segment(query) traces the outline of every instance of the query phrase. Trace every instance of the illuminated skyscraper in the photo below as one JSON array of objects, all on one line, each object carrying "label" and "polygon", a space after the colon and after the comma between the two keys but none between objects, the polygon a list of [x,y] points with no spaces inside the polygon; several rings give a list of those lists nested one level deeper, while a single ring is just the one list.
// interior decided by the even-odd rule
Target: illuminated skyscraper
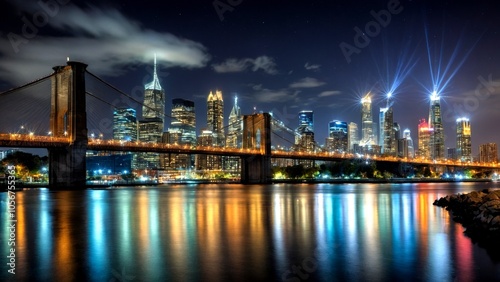
[{"label": "illuminated skyscraper", "polygon": [[243,122],[240,108],[237,102],[237,97],[235,97],[234,105],[230,113],[229,118],[229,123],[226,144],[227,147],[236,148],[240,148],[242,144],[241,145],[242,140]]},{"label": "illuminated skyscraper", "polygon": [[407,144],[408,158],[413,158],[415,157],[415,153],[414,148],[413,141],[411,137],[411,134],[410,129],[405,129],[403,132],[403,138],[407,140]]},{"label": "illuminated skyscraper", "polygon": [[[226,147],[233,148],[242,148],[243,124],[243,117],[241,114],[241,110],[238,104],[238,100],[235,96],[234,104],[229,116],[228,127],[228,132],[226,142]],[[240,157],[225,157],[224,168],[227,171],[238,172],[240,169]]]},{"label": "illuminated skyscraper", "polygon": [[207,126],[209,131],[211,131],[214,136],[213,142],[214,142],[213,146],[224,146],[225,137],[224,130],[223,122],[224,118],[223,113],[223,105],[224,105],[222,96],[222,92],[217,90],[214,94],[211,90],[207,99]]},{"label": "illuminated skyscraper", "polygon": [[386,155],[391,156],[395,156],[397,153],[397,142],[398,138],[396,136],[395,124],[393,120],[393,110],[392,106],[390,107],[389,107],[385,113],[384,118],[384,133],[383,154]]},{"label": "illuminated skyscraper", "polygon": [[358,127],[356,123],[352,122],[351,121],[348,125],[348,137],[349,151],[352,152],[353,152],[354,148],[354,144],[359,144],[358,135]]},{"label": "illuminated skyscraper", "polygon": [[[154,63],[154,67],[153,80],[149,83],[145,85],[143,109],[142,107],[143,120],[139,120],[139,135],[138,137],[141,142],[145,142],[156,143],[161,142],[164,129],[165,103],[165,93],[159,82],[156,69],[156,56],[155,54]],[[138,168],[159,168],[159,154],[155,153],[142,153],[138,155]]]},{"label": "illuminated skyscraper", "polygon": [[308,110],[304,110],[299,112],[299,117],[298,115],[299,121],[299,128],[302,127],[308,127],[308,131],[313,132],[314,132],[314,115],[313,111]]},{"label": "illuminated skyscraper", "polygon": [[155,54],[154,63],[153,80],[149,83],[145,85],[144,99],[143,108],[143,118],[155,118],[164,119],[165,109],[165,93],[163,89],[160,84],[157,74],[156,56]]},{"label": "illuminated skyscraper", "polygon": [[464,118],[457,119],[456,131],[457,137],[456,142],[456,149],[457,159],[463,161],[463,162],[472,161],[471,140],[471,128],[469,119]]},{"label": "illuminated skyscraper", "polygon": [[348,151],[348,127],[347,123],[342,121],[334,120],[329,123],[329,136],[326,140],[326,144],[329,151],[333,151],[343,153]]},{"label": "illuminated skyscraper", "polygon": [[371,145],[373,145],[377,142],[374,140],[373,129],[372,106],[371,105],[371,98],[368,93],[361,101],[362,105],[362,138],[360,144],[362,146]]},{"label": "illuminated skyscraper", "polygon": [[425,119],[421,119],[418,125],[418,156],[424,158],[429,159],[430,157],[430,140],[433,129],[429,127],[429,125],[426,121]]},{"label": "illuminated skyscraper", "polygon": [[128,141],[137,141],[138,129],[138,125],[136,115],[136,111],[131,108],[116,108],[113,113],[113,139],[117,140]]},{"label": "illuminated skyscraper", "polygon": [[429,144],[430,152],[430,158],[434,160],[441,159],[445,157],[444,133],[443,126],[441,117],[440,96],[434,91],[431,96],[430,100],[429,121],[429,128],[432,128],[430,139],[430,146]]},{"label": "illuminated skyscraper", "polygon": [[385,108],[380,108],[379,117],[379,125],[378,129],[379,133],[378,138],[378,145],[380,145],[383,153],[384,147],[384,142],[385,120],[385,115],[388,109],[388,107],[383,107]]},{"label": "illuminated skyscraper", "polygon": [[480,145],[479,150],[479,161],[483,163],[497,163],[498,161],[498,155],[497,144],[495,143],[488,143]]},{"label": "illuminated skyscraper", "polygon": [[[163,134],[162,142],[168,144],[191,145],[196,145],[196,122],[194,101],[177,98],[172,100],[171,123],[169,130]],[[161,154],[160,159],[161,167],[164,169],[189,169],[194,164],[194,160],[193,156],[185,154]]]},{"label": "illuminated skyscraper", "polygon": [[170,127],[168,132],[180,132],[180,144],[185,144],[196,145],[196,127],[195,106],[193,101],[178,98],[172,100],[172,109],[171,114],[172,118]]}]

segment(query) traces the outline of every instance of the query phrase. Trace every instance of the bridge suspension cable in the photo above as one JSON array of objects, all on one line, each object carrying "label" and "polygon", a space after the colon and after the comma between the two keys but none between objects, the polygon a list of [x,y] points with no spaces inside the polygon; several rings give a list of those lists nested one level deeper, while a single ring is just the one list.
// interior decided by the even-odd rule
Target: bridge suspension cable
[{"label": "bridge suspension cable", "polygon": [[5,96],[12,93],[16,92],[28,87],[33,86],[40,83],[53,76],[56,73],[51,73],[53,74],[48,75],[30,82],[21,86],[16,87],[0,93],[0,96]]}]

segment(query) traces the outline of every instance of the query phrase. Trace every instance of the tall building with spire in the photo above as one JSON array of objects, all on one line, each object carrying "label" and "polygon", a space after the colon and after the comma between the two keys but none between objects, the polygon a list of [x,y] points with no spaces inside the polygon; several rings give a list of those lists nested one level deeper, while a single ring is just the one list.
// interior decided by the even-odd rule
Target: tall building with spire
[{"label": "tall building with spire", "polygon": [[360,144],[362,146],[373,145],[377,143],[374,139],[373,128],[373,123],[372,110],[370,93],[369,92],[366,96],[361,99],[362,107],[362,136]]},{"label": "tall building with spire", "polygon": [[[235,95],[234,104],[229,116],[228,123],[228,132],[226,140],[226,147],[233,148],[242,148],[243,124],[243,117],[241,113],[241,110],[238,104],[238,99]],[[224,166],[224,170],[232,172],[239,172],[241,166],[240,157],[225,157]]]},{"label": "tall building with spire", "polygon": [[224,104],[222,95],[222,91],[216,90],[215,93],[211,91],[210,92],[207,99],[207,126],[208,130],[212,131],[214,137],[213,141],[215,146],[224,146],[225,137],[224,130],[223,122],[224,118],[223,114],[224,112],[223,108]]},{"label": "tall building with spire", "polygon": [[238,98],[235,96],[234,104],[229,116],[228,135],[227,133],[226,145],[227,147],[236,148],[240,148],[242,144],[241,145],[242,140],[243,122],[240,108],[238,104]]},{"label": "tall building with spire", "polygon": [[156,54],[154,58],[154,63],[153,80],[145,85],[144,97],[144,101],[142,109],[142,114],[144,119],[160,119],[162,122],[162,126],[161,131],[163,131],[163,125],[165,114],[165,93],[161,85],[157,75],[157,71]]},{"label": "tall building with spire", "polygon": [[444,133],[441,115],[440,97],[435,90],[431,96],[430,100],[429,121],[429,127],[433,129],[430,135],[430,158],[434,160],[444,158],[445,156]]},{"label": "tall building with spire", "polygon": [[[142,113],[143,119],[139,121],[139,140],[142,142],[156,143],[161,142],[164,129],[165,103],[165,93],[160,84],[157,74],[156,56],[155,54],[154,63],[154,67],[153,80],[145,85],[144,97],[144,101],[142,109]],[[159,168],[159,153],[142,153],[138,155],[138,168]]]},{"label": "tall building with spire", "polygon": [[456,149],[457,159],[463,161],[463,162],[472,161],[471,135],[471,128],[469,119],[465,118],[459,118],[456,122]]}]

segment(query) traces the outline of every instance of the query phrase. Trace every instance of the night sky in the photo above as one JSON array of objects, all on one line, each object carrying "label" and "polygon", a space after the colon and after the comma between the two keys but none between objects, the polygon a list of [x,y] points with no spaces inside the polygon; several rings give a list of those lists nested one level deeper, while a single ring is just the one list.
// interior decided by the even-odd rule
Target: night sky
[{"label": "night sky", "polygon": [[[225,105],[226,121],[233,104],[233,97],[237,94],[243,114],[252,114],[254,106],[258,111],[271,112],[294,129],[298,124],[297,115],[300,110],[314,110],[316,140],[323,145],[327,132],[327,122],[335,119],[357,123],[361,129],[360,98],[371,90],[374,122],[378,122],[379,107],[385,105],[385,93],[394,92],[394,120],[400,124],[402,129],[409,128],[416,143],[418,119],[428,118],[429,95],[435,88],[440,92],[447,147],[455,147],[455,120],[462,115],[471,118],[473,154],[478,154],[478,145],[488,142],[500,143],[499,125],[500,89],[500,9],[497,1],[266,1],[234,0],[204,1],[118,1],[58,1],[66,4],[42,8],[36,1],[31,4],[2,3],[0,33],[0,92],[51,73],[52,66],[65,64],[67,58],[88,63],[88,69],[128,93],[149,78],[154,53],[157,53],[160,80],[167,97],[166,113],[170,113],[172,98],[189,99],[195,101],[198,131],[206,124],[206,98],[210,90],[222,89]],[[34,15],[38,15],[38,31],[23,37],[23,17],[33,23]]]}]

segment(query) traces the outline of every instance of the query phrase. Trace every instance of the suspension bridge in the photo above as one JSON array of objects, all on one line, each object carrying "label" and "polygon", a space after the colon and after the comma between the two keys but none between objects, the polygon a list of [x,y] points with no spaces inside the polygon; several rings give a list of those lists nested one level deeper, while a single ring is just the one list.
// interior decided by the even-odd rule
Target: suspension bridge
[{"label": "suspension bridge", "polygon": [[[87,70],[87,65],[80,62],[68,61],[66,66],[55,66],[51,74],[16,88],[0,93],[2,118],[0,124],[0,147],[31,148],[44,148],[48,150],[49,162],[49,186],[55,188],[85,187],[86,181],[86,151],[145,152],[180,154],[197,154],[240,157],[241,163],[241,183],[271,183],[271,158],[296,159],[327,161],[339,161],[363,158],[383,162],[441,166],[450,167],[464,167],[485,169],[499,169],[498,164],[482,163],[473,163],[463,164],[447,160],[437,161],[421,159],[403,159],[391,157],[370,156],[326,151],[315,142],[314,150],[308,152],[301,150],[296,151],[273,149],[273,140],[278,139],[294,144],[295,143],[282,135],[283,131],[294,137],[297,133],[283,122],[267,113],[243,115],[242,148],[167,144],[159,142],[149,142],[114,140],[109,136],[112,129],[112,111],[125,103],[129,107],[143,107],[142,102],[97,76]],[[50,81],[50,90],[40,86]],[[88,132],[103,132],[96,138]]]}]

